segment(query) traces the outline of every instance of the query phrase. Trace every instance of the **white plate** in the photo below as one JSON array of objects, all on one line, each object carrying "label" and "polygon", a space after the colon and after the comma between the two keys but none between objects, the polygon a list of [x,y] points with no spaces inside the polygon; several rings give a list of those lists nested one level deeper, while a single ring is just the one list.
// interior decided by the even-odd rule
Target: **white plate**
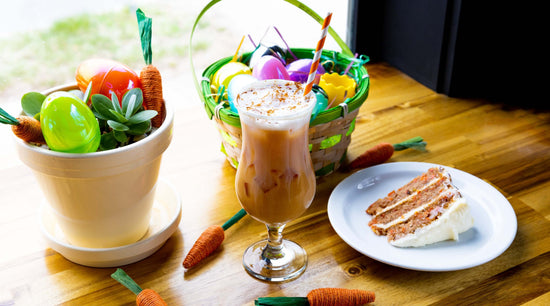
[{"label": "white plate", "polygon": [[505,197],[493,187],[484,181],[468,173],[452,168],[444,166],[450,173],[454,184],[461,192],[466,199],[474,220],[474,227],[460,235],[458,241],[445,241],[418,248],[399,248],[388,244],[386,236],[376,236],[367,224],[371,218],[365,211],[372,202],[384,197],[391,191],[397,189],[433,166],[440,166],[435,164],[414,162],[397,162],[379,165],[359,171],[344,180],[333,190],[328,203],[328,214],[331,224],[339,236],[349,245],[366,256],[387,264],[408,269],[424,271],[450,271],[464,269],[483,264],[497,257],[509,247],[515,237],[517,229],[517,220],[513,209]]},{"label": "white plate", "polygon": [[155,196],[149,230],[143,238],[135,243],[124,246],[109,248],[87,248],[75,246],[68,243],[48,208],[44,204],[40,213],[40,226],[43,234],[47,241],[49,246],[67,259],[71,261],[82,265],[94,267],[115,267],[130,264],[146,258],[158,250],[178,228],[181,217],[181,200],[179,195],[173,187],[165,180],[159,179]]}]

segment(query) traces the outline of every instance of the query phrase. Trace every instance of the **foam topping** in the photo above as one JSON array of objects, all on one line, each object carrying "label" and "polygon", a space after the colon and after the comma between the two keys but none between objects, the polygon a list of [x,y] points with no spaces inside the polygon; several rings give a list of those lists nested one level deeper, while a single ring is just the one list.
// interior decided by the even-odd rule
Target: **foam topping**
[{"label": "foam topping", "polygon": [[264,82],[255,83],[248,87],[238,94],[235,100],[235,105],[240,111],[244,111],[251,114],[267,117],[274,117],[296,115],[306,111],[310,111],[315,104],[315,99],[314,95],[309,94],[304,98],[304,86],[300,83],[288,81],[276,82]]}]

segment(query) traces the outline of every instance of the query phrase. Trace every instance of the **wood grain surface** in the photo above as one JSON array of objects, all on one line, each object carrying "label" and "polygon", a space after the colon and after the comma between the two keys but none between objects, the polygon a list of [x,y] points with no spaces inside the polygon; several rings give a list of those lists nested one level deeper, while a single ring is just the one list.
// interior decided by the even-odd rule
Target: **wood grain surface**
[{"label": "wood grain surface", "polygon": [[[183,212],[179,228],[160,250],[144,260],[121,267],[144,288],[154,289],[171,305],[252,305],[256,298],[264,296],[305,296],[312,288],[339,287],[373,290],[376,294],[375,305],[484,305],[539,305],[550,304],[550,112],[509,106],[482,100],[450,98],[432,91],[384,62],[366,65],[372,80],[369,97],[361,109],[348,151],[348,159],[352,159],[368,148],[380,142],[396,143],[420,135],[428,142],[427,152],[411,150],[396,152],[389,162],[416,161],[435,163],[460,169],[486,181],[503,193],[513,207],[518,219],[518,230],[514,241],[504,253],[488,263],[464,270],[448,272],[421,272],[390,266],[360,254],[345,243],[332,228],[326,213],[328,198],[337,184],[351,174],[340,171],[318,180],[318,189],[313,203],[306,213],[286,227],[284,236],[301,244],[308,252],[309,264],[305,273],[295,281],[275,284],[258,281],[249,276],[240,265],[245,247],[266,235],[265,226],[247,216],[227,230],[225,240],[219,249],[192,270],[184,271],[182,261],[198,236],[209,225],[223,223],[240,209],[234,190],[234,171],[220,151],[220,139],[214,123],[208,119],[201,105],[177,108],[172,145],[165,153],[160,175],[174,186],[182,198]],[[109,277],[116,268],[92,268],[72,263],[48,247],[38,225],[38,212],[43,196],[30,170],[13,156],[2,156],[4,163],[0,169],[0,246],[0,305],[135,305],[135,295]],[[190,99],[195,99],[196,93],[188,93]]]}]

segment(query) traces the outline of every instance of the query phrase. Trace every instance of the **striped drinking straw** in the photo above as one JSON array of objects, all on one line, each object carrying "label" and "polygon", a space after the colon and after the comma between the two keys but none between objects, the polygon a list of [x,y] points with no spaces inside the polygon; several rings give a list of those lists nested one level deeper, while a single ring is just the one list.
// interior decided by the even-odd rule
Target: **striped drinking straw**
[{"label": "striped drinking straw", "polygon": [[329,12],[325,18],[323,22],[322,29],[322,34],[318,42],[308,77],[308,78],[304,92],[304,95],[307,95],[312,89],[317,70],[325,39],[327,35],[328,29],[332,15],[332,12]]}]

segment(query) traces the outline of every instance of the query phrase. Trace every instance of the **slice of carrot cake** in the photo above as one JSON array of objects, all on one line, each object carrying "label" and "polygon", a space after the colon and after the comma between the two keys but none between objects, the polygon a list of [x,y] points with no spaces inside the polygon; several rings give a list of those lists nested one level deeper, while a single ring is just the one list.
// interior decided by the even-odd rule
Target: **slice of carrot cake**
[{"label": "slice of carrot cake", "polygon": [[457,240],[459,234],[473,227],[474,220],[470,214],[468,205],[458,189],[453,185],[450,175],[443,167],[433,167],[398,189],[390,192],[386,197],[378,200],[371,204],[365,212],[373,216],[368,225],[378,235],[387,235],[389,241],[392,245],[400,247],[418,247],[437,242],[450,239]]}]

